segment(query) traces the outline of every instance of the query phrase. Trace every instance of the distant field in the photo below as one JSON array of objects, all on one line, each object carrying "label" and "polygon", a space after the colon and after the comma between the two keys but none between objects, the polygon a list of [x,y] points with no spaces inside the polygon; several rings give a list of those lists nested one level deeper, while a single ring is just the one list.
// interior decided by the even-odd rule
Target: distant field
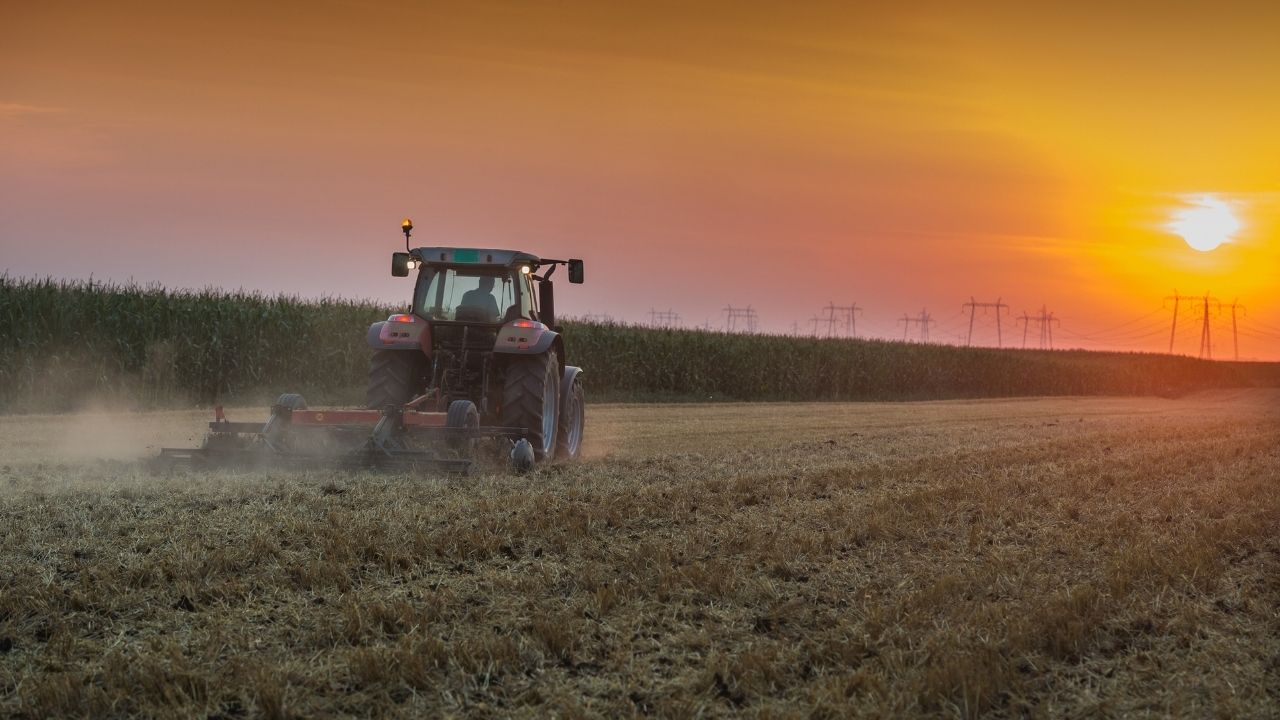
[{"label": "distant field", "polygon": [[[97,407],[170,407],[213,402],[261,404],[283,392],[301,392],[314,403],[353,403],[362,401],[370,353],[365,343],[367,325],[401,309],[345,299],[312,301],[228,291],[177,292],[158,288],[0,278],[0,412],[56,411]],[[838,340],[653,329],[622,325],[566,322],[565,335],[570,362],[585,367],[588,392],[596,400],[896,400],[1067,395],[1179,395],[1211,388],[1280,386],[1280,363],[1224,363],[1152,354],[1023,351],[864,340]],[[562,306],[573,307],[567,294]]]},{"label": "distant field", "polygon": [[129,458],[198,437],[204,416],[196,413],[1,417],[0,426],[0,716],[314,717],[327,714],[524,716],[975,717],[1273,717],[1280,704],[1280,391],[1205,392],[1180,399],[1041,399],[879,404],[589,406],[588,462],[533,473],[446,479],[327,472],[151,475]]}]

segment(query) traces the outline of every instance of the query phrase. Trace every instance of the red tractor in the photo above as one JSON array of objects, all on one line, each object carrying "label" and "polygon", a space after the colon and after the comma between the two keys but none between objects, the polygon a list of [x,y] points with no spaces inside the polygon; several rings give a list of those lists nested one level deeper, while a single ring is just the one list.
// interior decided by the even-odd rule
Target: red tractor
[{"label": "red tractor", "polygon": [[583,261],[547,259],[525,252],[498,249],[435,247],[408,248],[413,224],[403,222],[407,251],[392,254],[392,276],[417,276],[410,310],[369,326],[367,340],[373,350],[365,410],[309,410],[300,395],[288,394],[279,397],[266,424],[228,422],[218,410],[202,449],[163,449],[162,458],[213,464],[231,461],[344,461],[356,465],[433,467],[450,470],[468,470],[478,441],[488,437],[507,440],[511,464],[522,471],[538,461],[578,459],[581,451],[584,421],[584,393],[581,369],[567,364],[565,344],[556,321],[552,277],[559,265],[566,265],[569,283],[583,283]]}]

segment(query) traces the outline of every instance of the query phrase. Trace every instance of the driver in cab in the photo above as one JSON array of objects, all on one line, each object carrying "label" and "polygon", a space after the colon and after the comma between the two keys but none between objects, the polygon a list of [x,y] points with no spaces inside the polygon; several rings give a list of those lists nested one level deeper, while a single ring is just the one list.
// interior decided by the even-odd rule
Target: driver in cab
[{"label": "driver in cab", "polygon": [[460,308],[473,308],[477,311],[484,312],[485,322],[496,322],[499,315],[499,309],[497,301],[492,292],[495,285],[495,279],[491,276],[481,276],[478,281],[478,287],[463,294],[460,303]]}]

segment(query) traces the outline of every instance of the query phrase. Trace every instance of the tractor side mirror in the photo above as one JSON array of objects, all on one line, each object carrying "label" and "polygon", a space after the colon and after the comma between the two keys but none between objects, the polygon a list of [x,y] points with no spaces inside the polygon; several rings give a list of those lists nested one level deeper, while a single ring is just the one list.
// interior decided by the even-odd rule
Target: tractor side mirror
[{"label": "tractor side mirror", "polygon": [[584,264],[582,259],[570,259],[567,264],[570,282],[574,284],[582,284],[584,281]]},{"label": "tractor side mirror", "polygon": [[392,276],[397,277],[405,277],[409,275],[409,271],[412,266],[412,256],[406,252],[394,252],[392,258]]},{"label": "tractor side mirror", "polygon": [[555,326],[554,292],[553,284],[550,280],[542,280],[538,285],[538,319],[544,324],[550,327]]}]

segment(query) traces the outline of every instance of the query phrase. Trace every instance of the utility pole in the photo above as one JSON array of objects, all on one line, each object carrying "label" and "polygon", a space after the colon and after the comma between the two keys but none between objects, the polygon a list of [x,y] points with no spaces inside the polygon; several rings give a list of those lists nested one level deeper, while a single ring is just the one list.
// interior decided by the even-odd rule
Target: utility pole
[{"label": "utility pole", "polygon": [[1002,298],[998,298],[996,302],[992,303],[988,302],[978,303],[975,298],[971,296],[971,301],[961,306],[968,309],[970,313],[970,320],[968,336],[966,342],[966,346],[971,345],[975,317],[977,308],[982,308],[985,312],[989,309],[995,309],[998,343],[998,347],[1002,347],[1002,335],[1001,318],[1002,312],[1007,311],[1009,305],[1002,303]]}]

